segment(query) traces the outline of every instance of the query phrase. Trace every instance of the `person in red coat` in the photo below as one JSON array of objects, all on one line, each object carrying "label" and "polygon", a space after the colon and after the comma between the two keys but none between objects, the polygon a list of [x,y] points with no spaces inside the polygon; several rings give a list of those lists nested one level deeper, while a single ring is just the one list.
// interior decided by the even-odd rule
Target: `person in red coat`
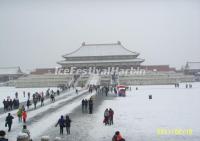
[{"label": "person in red coat", "polygon": [[124,139],[119,131],[116,131],[114,137],[113,135],[112,141],[125,141],[125,139]]},{"label": "person in red coat", "polygon": [[22,113],[22,118],[24,123],[26,123],[27,116],[27,112],[24,110]]}]

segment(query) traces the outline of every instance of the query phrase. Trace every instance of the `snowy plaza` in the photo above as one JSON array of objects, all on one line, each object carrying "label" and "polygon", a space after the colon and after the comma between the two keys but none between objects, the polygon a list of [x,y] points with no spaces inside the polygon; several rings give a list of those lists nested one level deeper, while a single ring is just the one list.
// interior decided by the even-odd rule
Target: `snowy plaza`
[{"label": "snowy plaza", "polygon": [[[88,94],[87,90],[82,90],[78,96],[70,92],[66,92],[66,94],[60,95],[61,99],[58,99],[55,103],[47,104],[44,107],[29,111],[28,114],[27,126],[31,133],[32,140],[40,140],[41,136],[45,135],[50,136],[52,140],[57,136],[62,138],[62,140],[76,141],[104,141],[111,140],[115,131],[119,130],[125,139],[131,141],[199,141],[200,137],[200,129],[199,125],[200,113],[199,114],[200,106],[199,100],[200,98],[200,83],[193,83],[193,88],[186,89],[184,84],[180,84],[180,88],[176,88],[172,85],[139,86],[131,86],[131,91],[128,89],[126,97],[117,97],[113,94],[109,94],[107,97],[99,95],[95,96],[94,105],[94,114],[81,113],[81,100],[84,98],[89,98],[93,94]],[[59,135],[59,129],[55,125],[60,116],[68,114],[72,120],[71,130],[71,134],[67,135],[65,130],[63,137]],[[11,112],[15,117],[12,129],[12,131],[6,135],[11,140],[15,140],[22,127],[22,123],[18,123],[16,114],[17,110]],[[103,123],[103,114],[106,108],[112,108],[114,111],[114,125],[106,126]],[[192,134],[179,134],[181,135],[173,134],[158,134],[158,129],[174,130],[176,129],[185,130],[189,129],[192,130]],[[0,115],[0,120],[4,121],[7,113]],[[0,122],[0,126],[5,130],[7,130],[4,126],[5,122]],[[152,94],[152,99],[147,98]],[[138,87],[138,90],[135,89]]]},{"label": "snowy plaza", "polygon": [[0,0],[0,141],[200,141],[200,21],[200,0]]}]

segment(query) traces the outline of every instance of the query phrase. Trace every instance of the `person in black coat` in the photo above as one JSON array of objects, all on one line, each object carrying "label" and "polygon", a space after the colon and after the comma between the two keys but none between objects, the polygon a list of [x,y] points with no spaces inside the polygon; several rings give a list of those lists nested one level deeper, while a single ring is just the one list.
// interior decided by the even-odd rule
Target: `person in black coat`
[{"label": "person in black coat", "polygon": [[0,141],[7,141],[9,140],[5,138],[6,132],[2,130],[0,130]]},{"label": "person in black coat", "polygon": [[29,98],[27,101],[27,107],[29,110],[29,106],[31,105],[31,102]]},{"label": "person in black coat", "polygon": [[4,108],[4,112],[8,111],[7,110],[7,106],[8,108],[7,104],[8,105],[6,100],[4,98],[3,102]]},{"label": "person in black coat", "polygon": [[70,134],[71,120],[67,114],[65,122],[67,134]]},{"label": "person in black coat", "polygon": [[62,118],[60,118],[55,126],[57,127],[58,124],[60,127],[60,135],[63,135],[63,129],[65,126],[65,121],[63,116],[60,117]]},{"label": "person in black coat", "polygon": [[6,116],[6,121],[5,126],[7,127],[8,125],[8,132],[12,131],[11,130],[12,122],[14,118],[9,112],[7,118]]},{"label": "person in black coat", "polygon": [[12,110],[13,106],[13,102],[11,98],[8,102],[8,109],[11,110]]},{"label": "person in black coat", "polygon": [[86,100],[85,98],[85,110],[87,113],[88,102],[87,98]]},{"label": "person in black coat", "polygon": [[84,112],[85,104],[85,100],[83,98],[82,103],[82,112]]},{"label": "person in black coat", "polygon": [[89,114],[92,114],[93,110],[93,102],[91,98],[90,97],[89,104]]},{"label": "person in black coat", "polygon": [[34,107],[35,110],[36,108],[36,107],[38,100],[35,96],[33,99]]}]

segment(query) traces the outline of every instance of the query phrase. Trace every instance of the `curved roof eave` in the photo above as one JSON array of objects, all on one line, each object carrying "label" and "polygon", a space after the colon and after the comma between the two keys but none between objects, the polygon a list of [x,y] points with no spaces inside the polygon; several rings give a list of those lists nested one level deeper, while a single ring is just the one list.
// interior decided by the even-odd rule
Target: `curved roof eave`
[{"label": "curved roof eave", "polygon": [[109,63],[114,62],[112,63],[121,62],[132,62],[132,61],[141,63],[144,62],[144,59],[137,58],[139,59],[137,59],[133,60],[135,59],[131,60],[103,60],[105,61],[100,60],[86,61],[66,61],[64,60],[57,63],[61,65],[64,64],[72,64],[75,63],[73,64],[82,63],[87,63],[85,64],[90,63]]},{"label": "curved roof eave", "polygon": [[[101,49],[101,45],[118,45],[118,47],[122,49],[127,51],[128,52],[123,55],[132,55],[137,56],[141,55],[137,52],[134,52],[126,48],[120,43],[121,44],[115,43],[111,44],[84,44],[83,46],[83,44],[77,49],[70,53],[63,55],[62,56],[63,58],[72,57],[83,57],[88,56],[84,54],[85,52],[84,53],[85,49],[83,52],[84,52],[83,54],[85,55],[81,55],[81,52],[80,55],[77,55],[77,54],[79,51],[82,51],[80,50],[84,47],[91,46],[95,46],[100,45],[99,49],[100,47]],[[101,55],[103,54],[99,55],[100,56],[112,56],[112,52],[110,55],[109,54],[105,55]],[[76,54],[75,56],[72,54]],[[118,54],[114,54],[114,56],[116,55]],[[92,55],[87,55],[90,56]],[[119,53],[118,55],[120,55]],[[94,56],[96,56],[95,54]]]},{"label": "curved roof eave", "polygon": [[69,55],[74,53],[80,50],[83,46],[82,45],[77,49],[75,50],[70,53],[68,53],[64,55],[61,56],[64,58],[65,58]]},{"label": "curved roof eave", "polygon": [[124,49],[130,52],[135,54],[137,56],[141,55],[139,54],[141,53],[135,52],[134,52],[128,49],[122,45],[121,45]]}]

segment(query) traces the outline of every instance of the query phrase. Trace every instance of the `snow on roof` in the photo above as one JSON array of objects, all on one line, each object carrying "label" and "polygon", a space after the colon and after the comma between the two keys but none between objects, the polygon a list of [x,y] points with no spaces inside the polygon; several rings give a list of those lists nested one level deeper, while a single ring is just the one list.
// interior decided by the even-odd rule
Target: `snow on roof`
[{"label": "snow on roof", "polygon": [[142,62],[145,60],[143,59],[137,58],[135,59],[121,60],[96,60],[82,61],[66,61],[66,60],[58,62],[58,64],[75,64],[90,63],[108,63],[123,62]]},{"label": "snow on roof", "polygon": [[136,52],[133,52],[127,49],[122,45],[121,44],[119,41],[118,43],[106,44],[88,44],[82,43],[81,47],[76,50],[75,51],[65,55],[62,57],[77,57],[94,56],[108,56],[125,55],[136,55],[136,56],[140,54]]},{"label": "snow on roof", "polygon": [[187,62],[186,68],[191,70],[195,70],[196,69],[200,70],[200,62]]},{"label": "snow on roof", "polygon": [[0,67],[0,75],[5,75],[18,74],[22,74],[20,67]]}]

